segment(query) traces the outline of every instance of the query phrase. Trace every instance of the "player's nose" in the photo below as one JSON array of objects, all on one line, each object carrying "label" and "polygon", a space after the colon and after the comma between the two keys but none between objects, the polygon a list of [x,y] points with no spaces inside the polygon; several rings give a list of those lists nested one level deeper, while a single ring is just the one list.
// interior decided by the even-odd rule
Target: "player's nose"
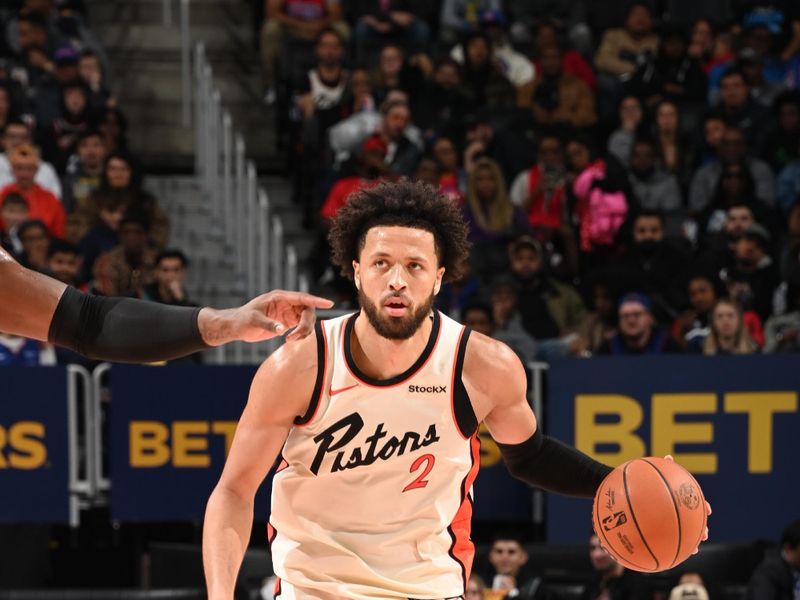
[{"label": "player's nose", "polygon": [[401,265],[395,264],[391,270],[389,274],[389,287],[393,290],[398,290],[402,289],[406,287],[406,280],[404,271]]}]

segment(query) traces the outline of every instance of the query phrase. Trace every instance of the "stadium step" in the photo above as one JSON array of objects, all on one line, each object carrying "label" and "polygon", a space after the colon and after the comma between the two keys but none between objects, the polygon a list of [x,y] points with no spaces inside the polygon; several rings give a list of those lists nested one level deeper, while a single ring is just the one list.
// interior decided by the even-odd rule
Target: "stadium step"
[{"label": "stadium step", "polygon": [[[193,128],[182,127],[181,44],[177,0],[172,0],[173,10],[171,25],[163,24],[162,0],[88,0],[91,27],[107,51],[111,65],[111,87],[129,121],[129,146],[147,169],[162,172],[191,170],[195,148]],[[197,41],[205,42],[207,56],[212,66],[216,86],[220,91],[224,105],[231,113],[236,128],[244,133],[248,154],[261,169],[281,167],[284,161],[277,155],[274,115],[262,102],[259,61],[254,42],[256,30],[252,22],[252,4],[245,0],[191,0],[190,46]]]}]

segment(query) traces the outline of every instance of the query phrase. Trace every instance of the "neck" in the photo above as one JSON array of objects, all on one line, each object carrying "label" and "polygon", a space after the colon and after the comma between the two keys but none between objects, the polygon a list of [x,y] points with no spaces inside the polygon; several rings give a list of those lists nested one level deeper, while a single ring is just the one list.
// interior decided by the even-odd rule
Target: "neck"
[{"label": "neck", "polygon": [[28,191],[32,189],[34,185],[34,181],[17,181],[17,186],[20,191],[24,191],[24,192]]},{"label": "neck", "polygon": [[336,63],[327,64],[323,63],[318,66],[319,72],[327,78],[334,78],[338,75],[341,70],[341,66]]},{"label": "neck", "polygon": [[618,563],[614,563],[610,568],[603,573],[602,578],[604,581],[610,579],[620,577],[624,572],[624,567]]},{"label": "neck", "polygon": [[355,323],[351,340],[351,350],[353,360],[362,371],[369,376],[378,379],[389,379],[406,371],[417,361],[427,344],[432,330],[432,321],[429,317],[425,319],[420,327],[410,338],[403,340],[393,340],[385,338],[378,334],[362,311],[357,318]]},{"label": "neck", "polygon": [[636,349],[640,349],[644,348],[647,344],[649,340],[650,336],[650,331],[648,330],[636,336],[624,336],[630,346]]},{"label": "neck", "polygon": [[718,344],[720,348],[726,350],[730,350],[734,348],[735,337],[731,336],[718,336]]},{"label": "neck", "polygon": [[172,292],[168,286],[159,282],[158,288],[160,297],[165,300],[173,300],[174,298]]}]

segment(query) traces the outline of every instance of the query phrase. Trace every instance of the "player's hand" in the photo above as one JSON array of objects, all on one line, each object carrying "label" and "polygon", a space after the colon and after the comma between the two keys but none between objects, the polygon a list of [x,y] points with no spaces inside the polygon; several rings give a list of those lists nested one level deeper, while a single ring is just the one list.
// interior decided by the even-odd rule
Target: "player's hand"
[{"label": "player's hand", "polygon": [[304,338],[312,332],[316,317],[315,308],[332,308],[332,301],[305,293],[276,290],[257,297],[241,307],[227,310],[202,309],[198,322],[204,340],[212,347],[233,341],[258,342],[287,334],[287,341],[294,341]]},{"label": "player's hand", "polygon": [[[709,530],[707,524],[701,538],[701,543],[708,539]],[[712,514],[712,509],[709,502],[705,500],[705,505],[707,517]],[[671,455],[666,455],[664,458],[667,460],[674,461],[674,457]],[[699,545],[695,549],[692,554],[697,554],[699,551]]]}]

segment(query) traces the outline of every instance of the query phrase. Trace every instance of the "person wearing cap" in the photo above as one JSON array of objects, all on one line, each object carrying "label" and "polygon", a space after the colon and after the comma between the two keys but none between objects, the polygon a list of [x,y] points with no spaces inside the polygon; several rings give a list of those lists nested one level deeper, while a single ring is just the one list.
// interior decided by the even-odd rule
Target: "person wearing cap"
[{"label": "person wearing cap", "polygon": [[730,295],[739,301],[745,310],[753,309],[764,323],[772,313],[774,292],[780,283],[780,274],[777,266],[769,254],[771,237],[767,229],[758,223],[748,226],[734,245],[734,266],[722,272],[722,278],[726,283]]},{"label": "person wearing cap", "polygon": [[586,310],[580,297],[573,288],[549,276],[546,271],[546,257],[540,242],[530,235],[523,235],[512,242],[510,249],[510,258],[511,274],[517,284],[519,292],[518,306],[524,330],[539,343],[539,355],[544,359],[582,352],[584,348],[579,337],[576,333],[586,316]]},{"label": "person wearing cap", "polygon": [[44,125],[49,124],[60,116],[60,106],[62,87],[73,82],[81,80],[78,65],[80,56],[76,50],[67,44],[57,48],[52,55],[52,63],[47,74],[40,79],[36,85],[35,117],[37,122]]},{"label": "person wearing cap", "polygon": [[63,237],[66,219],[64,208],[58,199],[50,192],[40,186],[34,181],[39,165],[39,154],[37,149],[30,144],[23,144],[12,149],[9,155],[10,164],[15,178],[14,182],[5,186],[0,192],[0,204],[8,194],[17,193],[23,196],[28,203],[30,218],[41,220],[47,227],[50,234],[56,237]]},{"label": "person wearing cap", "polygon": [[[15,148],[23,144],[33,144],[33,139],[30,127],[23,120],[11,119],[6,125],[1,138],[4,151],[0,155],[0,189],[14,182],[14,177],[9,159],[9,153]],[[62,196],[62,186],[58,175],[54,167],[49,162],[40,159],[34,178],[35,183],[51,193],[59,200]]]},{"label": "person wearing cap", "polygon": [[632,292],[623,296],[618,303],[618,321],[619,333],[604,342],[598,350],[597,354],[602,355],[628,356],[647,355],[654,355],[666,353],[681,353],[681,348],[668,333],[657,328],[653,314],[652,301],[648,295],[637,292]]}]

